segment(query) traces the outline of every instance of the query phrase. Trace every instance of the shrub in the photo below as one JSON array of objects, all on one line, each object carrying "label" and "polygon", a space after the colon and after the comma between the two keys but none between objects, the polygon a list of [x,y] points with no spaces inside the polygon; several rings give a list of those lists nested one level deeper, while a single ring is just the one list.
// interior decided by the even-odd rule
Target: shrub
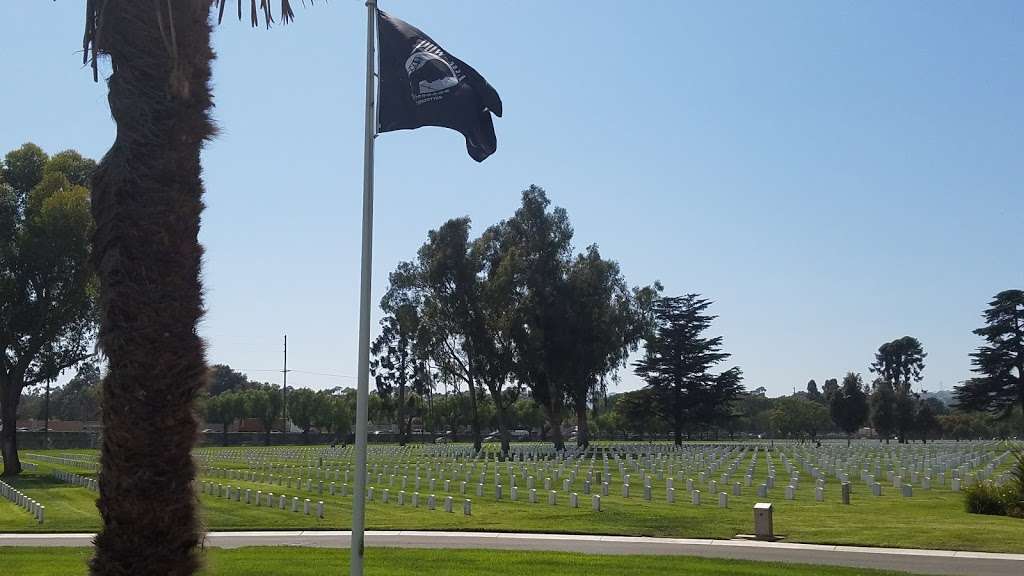
[{"label": "shrub", "polygon": [[1012,455],[1015,460],[1014,464],[1010,471],[1011,479],[1007,485],[1009,490],[1007,506],[1007,513],[1012,516],[1024,518],[1024,449],[1015,446],[1010,448]]},{"label": "shrub", "polygon": [[1007,515],[1010,505],[1013,500],[1013,490],[1007,486],[1000,487],[988,481],[978,483],[967,488],[965,494],[966,509],[970,513],[992,515]]}]

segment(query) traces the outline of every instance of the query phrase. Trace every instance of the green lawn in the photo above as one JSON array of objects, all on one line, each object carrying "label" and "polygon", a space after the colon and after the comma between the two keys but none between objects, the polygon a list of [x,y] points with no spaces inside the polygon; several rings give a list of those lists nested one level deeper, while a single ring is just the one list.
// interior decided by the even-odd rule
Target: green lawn
[{"label": "green lawn", "polygon": [[[389,485],[389,479],[370,478],[379,498],[367,506],[368,529],[405,529],[577,533],[696,538],[729,538],[752,531],[752,504],[758,500],[753,487],[745,487],[742,497],[730,496],[729,509],[717,508],[717,498],[707,494],[701,507],[692,505],[683,482],[676,481],[677,499],[673,505],[665,501],[665,481],[653,482],[653,501],[644,501],[639,484],[630,499],[621,498],[621,483],[616,473],[608,497],[603,499],[601,513],[591,512],[590,497],[582,495],[582,481],[579,477],[571,489],[580,493],[580,509],[569,508],[568,495],[560,492],[558,506],[549,506],[544,495],[538,504],[528,504],[526,488],[520,488],[518,502],[510,502],[508,486],[501,502],[495,501],[493,482],[488,481],[482,498],[471,487],[463,497],[453,481],[451,494],[455,499],[457,512],[449,514],[440,509],[445,493],[440,482],[433,492],[438,496],[438,510],[426,509],[427,481],[421,487],[422,507],[396,506],[399,483],[390,485],[391,504],[380,503],[380,492]],[[1024,553],[1024,519],[967,514],[963,504],[963,494],[937,487],[927,491],[916,487],[913,498],[902,498],[886,483],[883,497],[873,497],[860,481],[855,481],[852,506],[839,504],[839,483],[830,478],[823,502],[815,502],[813,485],[809,480],[802,484],[795,500],[784,500],[781,481],[766,499],[776,504],[775,529],[789,541],[828,544],[945,549]],[[274,484],[221,479],[204,475],[203,479],[235,486],[326,502],[326,516],[322,519],[273,508],[259,507],[201,494],[205,525],[209,530],[349,529],[352,496],[320,496]],[[47,522],[40,526],[30,515],[8,504],[0,505],[0,532],[53,532],[98,530],[100,523],[94,504],[95,494],[81,487],[58,483],[46,476],[53,465],[40,462],[38,471],[12,481],[19,489],[47,506]],[[249,465],[227,457],[216,465],[241,470]],[[755,474],[755,486],[767,474],[767,466],[762,455]],[[460,503],[464,497],[473,500],[473,516],[463,516]],[[85,474],[85,470],[71,467],[72,471]]]},{"label": "green lawn", "polygon": [[[366,574],[373,576],[463,576],[467,574],[486,574],[490,576],[617,576],[628,572],[632,576],[663,576],[667,574],[684,574],[691,576],[907,576],[903,573],[849,568],[666,556],[609,556],[543,552],[520,552],[465,550],[427,550],[372,548],[366,554]],[[255,547],[227,550],[213,548],[206,551],[207,568],[201,574],[212,576],[333,576],[347,573],[349,551],[317,548],[279,547]],[[87,548],[0,548],[5,573],[21,576],[74,576],[86,574],[85,563],[92,551]]]}]

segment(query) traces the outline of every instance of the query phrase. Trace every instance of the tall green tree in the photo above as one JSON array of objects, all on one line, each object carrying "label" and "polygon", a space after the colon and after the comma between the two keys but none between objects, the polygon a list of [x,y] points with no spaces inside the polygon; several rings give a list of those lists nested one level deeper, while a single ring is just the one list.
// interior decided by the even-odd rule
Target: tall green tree
[{"label": "tall green tree", "polygon": [[568,267],[561,297],[564,302],[565,317],[560,326],[559,349],[552,351],[561,358],[560,379],[566,383],[565,390],[574,407],[577,420],[577,445],[585,448],[589,446],[588,411],[588,400],[601,381],[626,364],[631,351],[636,350],[638,343],[645,332],[639,320],[633,296],[616,262],[603,259],[596,245],[592,245]]},{"label": "tall green tree", "polygon": [[442,378],[458,380],[466,384],[470,406],[470,421],[475,450],[479,450],[482,445],[481,424],[479,405],[482,389],[480,359],[487,351],[479,349],[482,340],[487,334],[481,316],[481,293],[478,277],[480,262],[470,250],[469,232],[470,222],[468,218],[458,218],[447,221],[438,228],[429,232],[427,241],[418,249],[416,263],[401,263],[390,279],[392,287],[384,299],[393,301],[414,302],[420,311],[420,346],[438,369]]},{"label": "tall green tree", "polygon": [[848,372],[844,378],[841,387],[831,394],[829,406],[832,420],[847,436],[849,447],[852,435],[867,421],[869,413],[868,397],[860,373]]},{"label": "tall green tree", "polygon": [[410,412],[411,393],[414,388],[421,389],[426,385],[427,369],[425,362],[418,349],[418,337],[420,333],[420,322],[419,311],[410,302],[391,307],[390,314],[380,320],[381,332],[371,345],[371,353],[375,356],[370,365],[371,374],[374,376],[379,396],[395,405],[397,421],[399,428],[399,444],[403,446],[407,443],[411,428],[411,421],[414,414]]},{"label": "tall green tree", "polygon": [[766,390],[763,386],[753,390],[742,392],[738,395],[734,407],[734,411],[737,420],[736,425],[737,429],[756,434],[765,434],[771,432],[771,412],[773,408],[773,400],[766,397]]},{"label": "tall green tree", "polygon": [[677,297],[661,297],[654,304],[654,329],[646,338],[644,356],[635,363],[636,372],[658,396],[661,409],[669,420],[676,445],[681,445],[683,430],[688,416],[697,422],[710,423],[723,411],[728,409],[741,390],[742,371],[736,366],[716,374],[711,373],[713,368],[728,359],[731,355],[722,351],[722,336],[707,337],[703,335],[716,317],[705,313],[712,303],[694,293]]},{"label": "tall green tree", "polygon": [[871,424],[876,434],[888,444],[897,426],[897,418],[896,411],[897,395],[891,384],[880,377],[873,384],[873,390],[869,399],[870,415]]},{"label": "tall green tree", "polygon": [[222,393],[231,391],[240,392],[253,387],[246,375],[231,368],[230,366],[222,364],[217,364],[209,367],[208,383],[206,387],[207,393],[211,396],[216,396]]},{"label": "tall green tree", "polygon": [[555,450],[564,450],[564,440],[562,432],[563,411],[567,400],[567,383],[561,379],[564,372],[559,364],[562,360],[555,351],[561,347],[562,325],[566,316],[565,301],[560,292],[565,272],[571,260],[573,231],[566,211],[561,207],[550,208],[550,202],[543,188],[532,186],[523,192],[521,204],[512,217],[505,221],[505,265],[514,276],[516,289],[512,330],[517,356],[514,372],[517,379],[529,388],[531,395],[542,407],[549,424]]},{"label": "tall green tree", "polygon": [[822,391],[826,405],[830,405],[831,399],[833,394],[839,390],[839,384],[838,380],[834,378],[830,378],[825,380]]},{"label": "tall green tree", "polygon": [[50,408],[51,417],[64,420],[93,421],[98,419],[100,411],[100,392],[101,372],[99,366],[93,361],[85,361],[77,367],[75,375],[62,387],[51,391]]},{"label": "tall green tree", "polygon": [[510,422],[514,417],[513,405],[519,400],[522,387],[513,377],[516,354],[512,328],[516,318],[516,278],[507,258],[505,227],[503,223],[488,228],[480,237],[472,242],[470,250],[470,261],[474,263],[477,272],[475,285],[470,336],[473,341],[474,365],[495,406],[496,423],[500,437],[502,455],[507,456],[510,450]]},{"label": "tall green tree", "polygon": [[63,371],[90,357],[96,324],[96,282],[89,264],[89,238],[93,230],[93,222],[89,212],[89,191],[84,185],[94,164],[71,150],[49,157],[34,144],[27,144],[8,153],[0,164],[0,419],[3,423],[0,441],[5,476],[19,475],[22,469],[18,455],[16,429],[18,406],[24,389],[55,379]]},{"label": "tall green tree", "polygon": [[927,356],[919,340],[910,336],[906,336],[881,345],[876,353],[875,360],[871,365],[871,371],[889,383],[897,394],[908,395],[913,384],[921,381],[923,377],[922,373],[925,367],[924,360]]},{"label": "tall green tree", "polygon": [[264,435],[264,445],[270,446],[271,440],[271,434],[274,426],[280,416],[283,402],[279,386],[270,384],[262,384],[255,388],[243,392],[245,411],[245,416],[256,419],[262,424]]},{"label": "tall green tree", "polygon": [[806,386],[806,390],[808,398],[813,401],[823,404],[825,403],[825,398],[814,379],[810,379]]},{"label": "tall green tree", "polygon": [[668,428],[665,424],[665,419],[660,417],[662,412],[659,406],[661,400],[656,390],[650,387],[620,394],[614,396],[610,411],[615,417],[616,425],[627,431],[637,435],[642,439],[646,436],[664,433]]},{"label": "tall green tree", "polygon": [[335,394],[330,391],[317,391],[316,396],[315,408],[313,416],[313,424],[323,431],[337,439],[344,439],[350,431],[354,415],[355,407],[349,396],[345,394]]},{"label": "tall green tree", "polygon": [[234,421],[245,414],[245,401],[241,392],[226,392],[216,396],[211,396],[205,399],[204,406],[205,419],[209,423],[215,423],[222,425],[222,445],[227,446],[228,428]]},{"label": "tall green tree", "polygon": [[986,342],[970,355],[974,372],[978,375],[955,389],[958,404],[968,409],[985,410],[1005,417],[1018,405],[1024,412],[1024,290],[1005,290],[995,296],[984,313],[985,326],[974,331],[976,335],[981,336]]},{"label": "tall green tree", "polygon": [[911,386],[923,379],[924,360],[927,356],[919,340],[910,336],[905,336],[881,345],[875,355],[875,360],[871,365],[870,370],[889,383],[895,392],[895,403],[894,410],[896,430],[900,443],[906,442],[908,433],[914,426],[916,399],[912,397]]},{"label": "tall green tree", "polygon": [[783,436],[816,440],[819,433],[827,429],[829,425],[829,414],[827,409],[822,405],[799,395],[793,395],[780,398],[776,401],[771,417],[774,428]]},{"label": "tall green tree", "polygon": [[288,416],[293,423],[302,430],[303,438],[304,443],[308,444],[309,440],[309,431],[313,426],[318,398],[315,392],[307,388],[293,388],[291,395],[289,397],[288,403],[289,409]]},{"label": "tall green tree", "polygon": [[941,429],[940,425],[938,421],[938,414],[936,411],[934,403],[928,400],[934,400],[934,398],[928,399],[920,399],[917,404],[915,411],[915,429],[925,444],[933,433]]}]

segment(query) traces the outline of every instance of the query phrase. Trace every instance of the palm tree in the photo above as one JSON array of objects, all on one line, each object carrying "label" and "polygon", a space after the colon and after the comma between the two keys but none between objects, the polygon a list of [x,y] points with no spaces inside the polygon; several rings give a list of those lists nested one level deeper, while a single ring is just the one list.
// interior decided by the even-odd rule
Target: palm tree
[{"label": "palm tree", "polygon": [[[217,7],[222,18],[227,0],[87,0],[85,58],[91,57],[95,79],[97,55],[110,57],[109,103],[118,136],[93,177],[92,210],[96,224],[92,257],[101,284],[100,346],[110,362],[102,393],[104,435],[102,444],[99,507],[104,526],[96,538],[90,573],[97,575],[155,574],[171,576],[193,575],[201,565],[197,551],[203,536],[197,515],[198,501],[193,485],[196,469],[190,454],[199,432],[193,405],[207,378],[204,347],[196,326],[203,313],[200,267],[203,250],[198,241],[203,189],[200,164],[200,148],[216,133],[208,115],[212,104],[210,84],[212,59],[210,9]],[[272,23],[270,0],[251,1],[251,22]],[[283,22],[293,18],[288,0],[279,0]]]}]

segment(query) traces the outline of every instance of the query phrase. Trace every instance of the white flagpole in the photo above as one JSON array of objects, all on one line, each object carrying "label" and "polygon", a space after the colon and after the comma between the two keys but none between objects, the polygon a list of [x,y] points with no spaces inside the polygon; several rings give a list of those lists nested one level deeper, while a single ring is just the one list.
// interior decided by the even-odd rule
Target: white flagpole
[{"label": "white flagpole", "polygon": [[366,483],[367,475],[367,448],[371,290],[373,222],[374,140],[376,134],[375,99],[375,32],[377,0],[367,0],[368,17],[367,24],[367,50],[363,201],[361,275],[359,327],[359,342],[355,441],[356,445],[355,486],[353,497],[350,568],[350,576],[363,576]]}]

